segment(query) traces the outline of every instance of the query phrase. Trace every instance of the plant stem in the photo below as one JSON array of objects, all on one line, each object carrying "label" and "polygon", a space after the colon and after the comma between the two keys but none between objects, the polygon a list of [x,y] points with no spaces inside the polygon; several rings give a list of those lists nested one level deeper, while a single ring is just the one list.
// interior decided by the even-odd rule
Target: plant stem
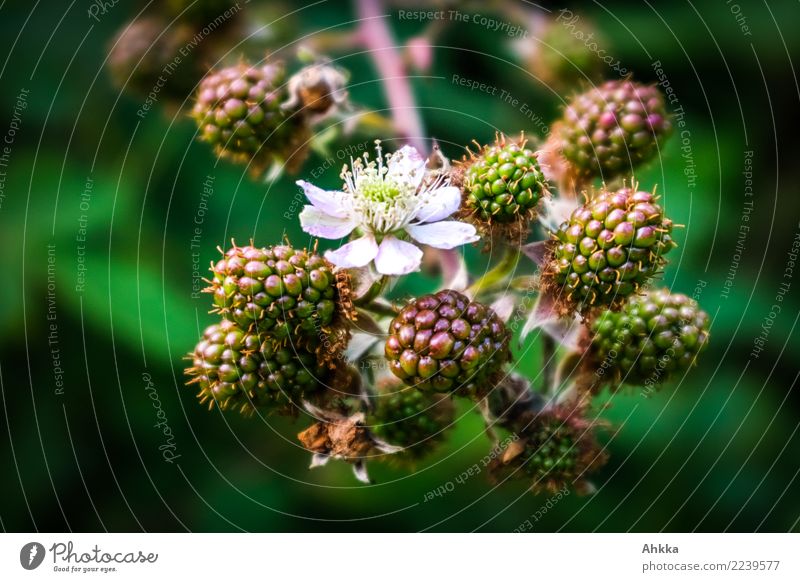
[{"label": "plant stem", "polygon": [[482,292],[504,282],[514,272],[520,257],[520,250],[506,246],[502,257],[497,265],[475,281],[467,290],[467,294],[476,297]]},{"label": "plant stem", "polygon": [[389,280],[389,276],[383,275],[371,285],[369,289],[360,297],[353,302],[357,306],[363,306],[368,304],[371,302],[381,294],[385,288]]},{"label": "plant stem", "polygon": [[544,377],[544,394],[554,395],[558,387],[555,384],[556,373],[557,369],[556,354],[556,342],[548,333],[542,332],[542,373]]},{"label": "plant stem", "polygon": [[407,76],[404,63],[391,31],[386,22],[386,16],[381,0],[357,0],[358,16],[361,20],[360,25],[361,38],[382,78],[385,95],[389,103],[397,132],[401,133],[402,138],[421,152],[427,152],[423,126]]}]

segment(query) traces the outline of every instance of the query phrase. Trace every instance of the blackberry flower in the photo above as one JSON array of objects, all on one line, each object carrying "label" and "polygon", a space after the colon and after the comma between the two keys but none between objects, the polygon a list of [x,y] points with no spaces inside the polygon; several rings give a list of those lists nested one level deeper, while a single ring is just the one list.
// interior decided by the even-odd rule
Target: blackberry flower
[{"label": "blackberry flower", "polygon": [[351,161],[351,168],[344,167],[341,176],[345,182],[343,192],[326,191],[302,180],[297,182],[311,203],[305,206],[300,215],[301,226],[305,232],[322,238],[337,239],[356,233],[355,238],[337,250],[326,253],[326,258],[335,265],[344,268],[364,267],[374,262],[375,269],[382,275],[402,275],[419,270],[423,253],[416,245],[403,239],[409,238],[418,243],[441,249],[449,249],[478,240],[475,227],[465,223],[446,219],[458,210],[461,203],[461,190],[449,184],[449,179],[443,176],[426,181],[426,161],[413,147],[407,146],[383,158],[380,142],[376,140],[377,160],[369,160],[368,154]]}]

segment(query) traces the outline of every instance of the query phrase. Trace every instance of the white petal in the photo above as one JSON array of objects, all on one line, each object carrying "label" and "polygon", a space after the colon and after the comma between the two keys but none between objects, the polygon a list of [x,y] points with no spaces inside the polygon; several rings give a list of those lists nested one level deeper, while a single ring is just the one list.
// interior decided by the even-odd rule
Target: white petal
[{"label": "white petal", "polygon": [[545,197],[543,204],[543,210],[539,215],[539,222],[546,228],[551,231],[556,231],[563,222],[568,220],[573,211],[580,205],[577,200],[561,198],[549,198]]},{"label": "white petal", "polygon": [[427,199],[420,206],[417,211],[415,217],[420,223],[435,222],[442,220],[450,216],[458,210],[461,204],[461,192],[459,188],[452,186],[443,186],[422,195]]},{"label": "white petal", "polygon": [[312,460],[309,468],[314,468],[326,465],[331,458],[329,456],[318,453],[314,453],[312,456]]},{"label": "white petal", "polygon": [[413,244],[400,240],[391,235],[384,238],[380,245],[378,254],[375,260],[376,269],[379,273],[387,275],[402,275],[417,271],[419,270],[423,254],[421,250]]},{"label": "white petal", "polygon": [[418,151],[412,146],[406,145],[399,150],[392,154],[388,162],[388,167],[387,178],[391,178],[397,181],[407,183],[417,188],[424,178],[426,161]]},{"label": "white petal", "polygon": [[366,464],[363,460],[358,460],[353,465],[353,473],[357,480],[365,484],[371,484],[371,481],[368,475],[367,471]]},{"label": "white petal", "polygon": [[329,215],[322,210],[314,206],[305,205],[299,216],[301,227],[304,231],[314,236],[329,239],[340,239],[350,234],[354,229],[356,225],[350,218],[341,218]]},{"label": "white petal", "polygon": [[496,313],[499,318],[505,322],[508,322],[515,309],[515,296],[508,294],[504,294],[494,301],[490,306],[492,310]]},{"label": "white petal", "polygon": [[436,248],[445,249],[450,249],[479,240],[475,227],[466,223],[455,221],[446,221],[428,224],[416,225],[410,225],[405,228],[410,236],[419,242]]},{"label": "white petal", "polygon": [[295,183],[302,188],[305,195],[312,204],[314,206],[329,215],[334,217],[343,218],[347,217],[348,213],[343,203],[344,194],[342,192],[326,191],[303,180],[299,180]]},{"label": "white petal", "polygon": [[338,266],[343,268],[362,267],[368,264],[375,258],[378,253],[378,247],[373,234],[368,234],[348,243],[334,251],[328,251],[325,256],[329,261]]}]

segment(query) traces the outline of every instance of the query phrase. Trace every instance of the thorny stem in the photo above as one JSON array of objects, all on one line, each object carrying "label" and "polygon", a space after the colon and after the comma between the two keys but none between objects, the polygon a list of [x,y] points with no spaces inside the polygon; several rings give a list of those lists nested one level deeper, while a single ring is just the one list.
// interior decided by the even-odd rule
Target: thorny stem
[{"label": "thorny stem", "polygon": [[557,368],[556,354],[556,342],[548,333],[542,333],[542,372],[544,379],[544,393],[554,395],[558,388],[555,381]]},{"label": "thorny stem", "polygon": [[392,34],[386,22],[386,15],[380,0],[357,0],[358,17],[361,19],[360,28],[361,39],[366,47],[382,78],[385,95],[390,105],[396,131],[401,132],[404,138],[420,152],[427,152],[424,129],[407,76],[403,60]]},{"label": "thorny stem", "polygon": [[380,296],[388,283],[389,277],[385,275],[374,282],[366,292],[360,297],[354,301],[355,305],[360,306],[368,305],[370,303],[376,298]]},{"label": "thorny stem", "polygon": [[384,301],[376,300],[359,306],[375,315],[382,316],[394,317],[399,313],[399,309],[392,304]]},{"label": "thorny stem", "polygon": [[474,282],[467,290],[467,294],[476,297],[482,292],[504,282],[514,271],[521,256],[521,251],[510,246],[506,246],[500,261],[494,268],[488,271]]}]

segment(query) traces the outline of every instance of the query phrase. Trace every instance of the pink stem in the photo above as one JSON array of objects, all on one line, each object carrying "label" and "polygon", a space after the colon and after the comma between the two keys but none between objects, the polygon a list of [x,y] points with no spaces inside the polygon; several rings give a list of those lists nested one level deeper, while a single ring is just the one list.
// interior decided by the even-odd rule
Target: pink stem
[{"label": "pink stem", "polygon": [[384,92],[389,104],[396,129],[402,138],[421,152],[426,153],[428,149],[425,139],[423,126],[408,79],[403,60],[391,31],[386,22],[386,17],[380,0],[357,0],[358,15],[361,20],[360,29],[363,42],[383,80]]}]

